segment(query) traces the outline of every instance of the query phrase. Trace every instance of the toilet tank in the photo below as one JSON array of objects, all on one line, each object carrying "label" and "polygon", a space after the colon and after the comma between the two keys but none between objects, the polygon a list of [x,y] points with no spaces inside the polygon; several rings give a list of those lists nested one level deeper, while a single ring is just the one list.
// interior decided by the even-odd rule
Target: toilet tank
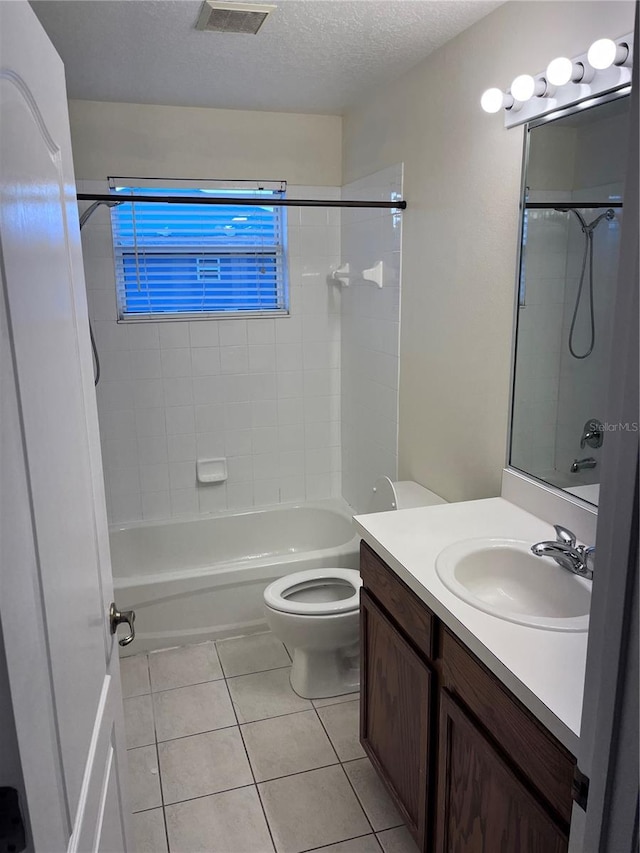
[{"label": "toilet tank", "polygon": [[448,503],[443,498],[413,481],[401,481],[393,482],[387,477],[380,477],[373,486],[371,498],[367,512],[374,513]]}]

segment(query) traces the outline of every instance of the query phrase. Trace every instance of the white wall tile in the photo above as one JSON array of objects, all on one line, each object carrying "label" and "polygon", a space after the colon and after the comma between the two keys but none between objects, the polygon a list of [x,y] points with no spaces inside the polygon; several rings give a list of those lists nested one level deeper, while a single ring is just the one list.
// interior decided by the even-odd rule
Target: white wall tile
[{"label": "white wall tile", "polygon": [[194,377],[201,376],[210,376],[219,374],[221,370],[220,348],[211,346],[213,347],[196,347],[191,350],[192,364],[192,373]]},{"label": "white wall tile", "polygon": [[155,349],[159,348],[159,339],[158,324],[154,323],[132,323],[127,325],[129,341],[129,346],[131,350],[146,349]]},{"label": "white wall tile", "polygon": [[196,457],[196,438],[195,434],[182,434],[178,435],[167,435],[167,457],[169,462],[190,461],[195,461]]},{"label": "white wall tile", "polygon": [[247,321],[239,319],[220,320],[219,327],[219,339],[221,347],[246,346],[247,342]]},{"label": "white wall tile", "polygon": [[169,407],[165,409],[166,417],[166,431],[168,435],[172,435],[188,433],[195,433],[195,415],[193,406],[180,406],[178,407]]},{"label": "white wall tile", "polygon": [[190,348],[178,348],[174,349],[162,349],[161,354],[162,376],[168,378],[190,377],[192,373],[191,362],[191,352]]},{"label": "white wall tile", "polygon": [[169,469],[167,464],[140,465],[140,483],[142,492],[160,492],[169,490]]},{"label": "white wall tile", "polygon": [[247,346],[224,346],[220,348],[220,372],[224,374],[244,374],[248,372],[248,350]]},{"label": "white wall tile", "polygon": [[201,321],[193,321],[188,323],[190,336],[190,344],[192,348],[198,348],[219,347],[218,321],[212,320],[203,320]]},{"label": "white wall tile", "polygon": [[190,348],[191,344],[189,330],[189,324],[186,322],[165,322],[158,324],[159,340],[160,347],[164,349],[173,348]]},{"label": "white wall tile", "polygon": [[160,378],[162,374],[160,356],[160,350],[140,350],[131,352],[131,374],[134,379],[149,379]]}]

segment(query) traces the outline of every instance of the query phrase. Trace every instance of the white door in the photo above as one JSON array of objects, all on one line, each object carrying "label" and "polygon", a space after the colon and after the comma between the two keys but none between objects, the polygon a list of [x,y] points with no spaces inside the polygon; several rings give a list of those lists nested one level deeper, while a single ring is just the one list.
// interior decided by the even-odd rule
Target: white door
[{"label": "white door", "polygon": [[96,408],[63,64],[27,2],[0,2],[0,233],[1,319],[0,615],[33,843],[36,853],[81,852],[121,853],[127,850],[127,810],[123,787],[125,754],[117,644],[107,625],[112,583]]}]

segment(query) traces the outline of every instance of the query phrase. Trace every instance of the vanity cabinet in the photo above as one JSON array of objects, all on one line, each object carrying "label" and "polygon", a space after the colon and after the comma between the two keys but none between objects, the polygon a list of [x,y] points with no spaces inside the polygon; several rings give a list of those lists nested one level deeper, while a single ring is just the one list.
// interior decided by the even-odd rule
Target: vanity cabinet
[{"label": "vanity cabinet", "polygon": [[422,853],[563,853],[567,850],[575,759],[367,545],[361,544],[361,743],[404,818]]}]

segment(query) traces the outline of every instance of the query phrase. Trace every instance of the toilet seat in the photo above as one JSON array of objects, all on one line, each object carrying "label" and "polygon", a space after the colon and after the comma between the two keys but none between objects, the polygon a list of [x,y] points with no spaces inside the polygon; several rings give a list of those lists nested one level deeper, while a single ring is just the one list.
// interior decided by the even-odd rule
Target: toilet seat
[{"label": "toilet seat", "polygon": [[[345,613],[359,609],[359,590],[362,582],[358,571],[349,569],[335,568],[302,571],[287,575],[271,583],[264,591],[264,602],[270,608],[285,613],[320,616]],[[351,594],[337,600],[315,601],[301,601],[290,598],[289,595],[332,585],[344,586],[348,585],[353,589]]]}]

